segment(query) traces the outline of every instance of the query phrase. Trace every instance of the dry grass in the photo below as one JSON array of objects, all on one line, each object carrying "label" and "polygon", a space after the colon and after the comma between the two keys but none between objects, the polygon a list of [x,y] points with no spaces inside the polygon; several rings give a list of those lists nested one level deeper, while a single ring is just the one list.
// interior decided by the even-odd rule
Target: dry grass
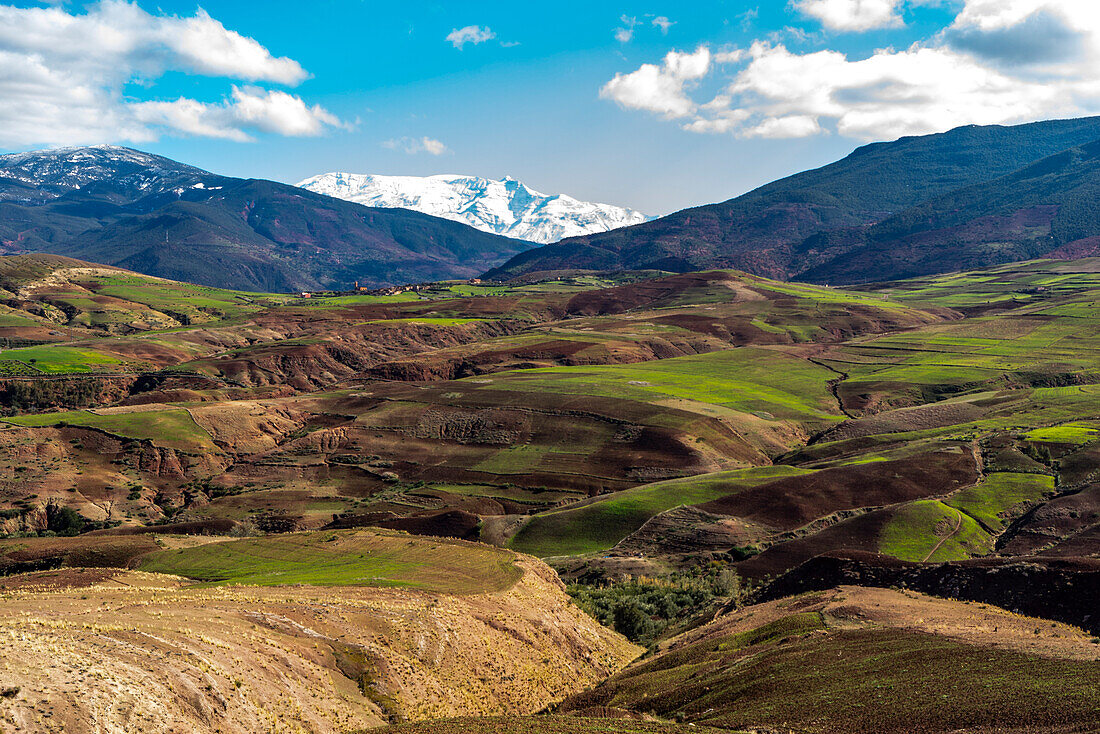
[{"label": "dry grass", "polygon": [[0,731],[266,732],[271,731],[340,732],[394,721],[510,713],[531,713],[616,671],[637,654],[637,648],[597,625],[570,604],[552,572],[536,560],[522,558],[523,578],[507,591],[461,597],[397,589],[278,587],[180,588],[179,578],[127,571],[92,587],[60,589],[26,587],[0,595],[0,683],[21,691],[5,705]]}]

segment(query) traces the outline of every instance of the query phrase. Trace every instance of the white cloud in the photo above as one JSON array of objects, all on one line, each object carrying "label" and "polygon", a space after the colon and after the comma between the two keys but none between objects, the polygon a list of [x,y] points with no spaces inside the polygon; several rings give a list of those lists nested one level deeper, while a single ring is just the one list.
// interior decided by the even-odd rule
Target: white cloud
[{"label": "white cloud", "polygon": [[639,23],[636,17],[624,15],[619,19],[623,25],[614,29],[614,36],[618,42],[626,44],[632,40],[634,35],[634,30]]},{"label": "white cloud", "polygon": [[1002,66],[1024,66],[1045,70],[1057,76],[1073,75],[1084,76],[1100,62],[1100,5],[1093,2],[1076,0],[1002,0],[996,3],[985,0],[969,0],[950,27],[943,33],[946,43]]},{"label": "white cloud", "polygon": [[663,35],[667,35],[669,29],[676,23],[665,16],[658,16],[652,19],[652,25],[655,27],[660,29]]},{"label": "white cloud", "polygon": [[294,85],[309,77],[295,60],[275,56],[255,40],[230,30],[201,10],[192,17],[151,15],[132,2],[104,0],[77,14],[57,6],[25,9],[0,4],[0,144],[7,147],[121,141],[148,142],[164,134],[204,135],[239,140],[249,139],[251,130],[290,135],[315,135],[340,121],[319,106],[308,107],[301,99],[288,93],[232,88],[232,99],[213,103],[184,98],[168,101],[135,101],[123,91],[134,81],[150,88],[165,72],[174,71],[214,77]]},{"label": "white cloud", "polygon": [[496,34],[488,27],[483,27],[475,25],[471,25],[458,29],[453,29],[444,39],[453,44],[455,48],[461,50],[468,43],[477,45],[496,38]]},{"label": "white cloud", "polygon": [[299,98],[284,92],[265,90],[254,87],[233,87],[232,98],[217,104],[208,104],[185,98],[167,102],[146,102],[133,105],[135,119],[143,123],[171,128],[192,135],[246,141],[253,139],[245,130],[250,129],[286,136],[315,136],[321,134],[326,126],[346,127],[341,121],[318,105],[308,106]]},{"label": "white cloud", "polygon": [[446,145],[437,139],[425,136],[420,138],[406,137],[384,141],[381,145],[389,149],[401,150],[408,154],[427,153],[434,156],[438,156],[450,152]]},{"label": "white cloud", "polygon": [[[942,31],[905,49],[880,49],[861,57],[831,49],[797,54],[778,41],[757,41],[748,50],[706,54],[705,46],[692,54],[670,53],[662,64],[644,64],[634,72],[618,74],[602,88],[601,96],[626,108],[648,111],[696,133],[721,133],[747,137],[800,137],[836,133],[861,140],[892,139],[903,135],[931,133],[966,124],[1008,124],[1055,117],[1100,113],[1100,8],[1100,4],[1063,0],[966,0],[953,22]],[[678,71],[675,60],[690,56],[699,62],[689,75]]]},{"label": "white cloud", "polygon": [[827,29],[838,31],[853,32],[901,26],[905,24],[898,11],[903,0],[792,0],[792,6],[801,12],[820,21]]},{"label": "white cloud", "polygon": [[687,88],[694,82],[707,74],[711,65],[711,51],[706,47],[701,47],[692,53],[670,52],[661,65],[645,64],[634,72],[627,74],[618,74],[601,89],[600,97],[614,101],[625,108],[649,111],[668,119],[684,118],[694,113],[697,106],[687,94]]},{"label": "white cloud", "polygon": [[200,9],[194,17],[154,16],[144,11],[136,3],[123,0],[104,0],[91,6],[84,15],[72,14],[60,7],[34,8],[0,7],[0,49],[16,53],[41,54],[58,64],[82,64],[104,69],[118,68],[124,74],[131,70],[154,76],[171,69],[213,76],[225,76],[252,81],[267,81],[285,84],[297,84],[309,76],[297,62],[288,58],[276,58],[258,42],[230,30]]}]

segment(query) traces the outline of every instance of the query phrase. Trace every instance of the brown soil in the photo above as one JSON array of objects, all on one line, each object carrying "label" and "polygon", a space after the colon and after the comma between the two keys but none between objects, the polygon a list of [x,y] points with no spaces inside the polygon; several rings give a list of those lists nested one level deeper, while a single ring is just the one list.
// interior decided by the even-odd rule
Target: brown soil
[{"label": "brown soil", "polygon": [[910,458],[825,469],[810,475],[785,478],[700,506],[702,510],[716,514],[741,518],[779,530],[793,530],[821,517],[845,510],[870,507],[880,507],[935,496],[947,495],[979,480],[974,458],[968,451],[937,451]]},{"label": "brown soil", "polygon": [[20,692],[5,703],[5,717],[16,729],[40,731],[88,731],[96,727],[143,732],[227,732],[286,731],[341,732],[401,720],[532,712],[617,670],[637,654],[637,649],[598,625],[571,604],[553,573],[536,560],[520,559],[524,578],[507,592],[458,597],[395,589],[258,588],[240,587],[207,590],[179,588],[176,578],[130,572],[78,589],[10,589],[0,604],[0,680]]}]

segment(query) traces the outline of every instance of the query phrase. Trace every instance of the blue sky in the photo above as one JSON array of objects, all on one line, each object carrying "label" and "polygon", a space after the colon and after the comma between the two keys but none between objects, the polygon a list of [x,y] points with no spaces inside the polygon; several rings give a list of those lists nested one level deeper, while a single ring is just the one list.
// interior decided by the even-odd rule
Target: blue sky
[{"label": "blue sky", "polygon": [[1100,56],[1100,12],[1077,0],[793,0],[786,2],[559,2],[550,4],[338,0],[246,2],[108,2],[0,3],[0,148],[7,150],[98,142],[125,143],[222,173],[292,182],[330,170],[388,174],[462,173],[517,178],[539,190],[635,207],[653,215],[728,198],[776,178],[835,160],[866,141],[941,130],[960,124],[1013,122],[1100,112],[1100,90],[1091,72]]}]

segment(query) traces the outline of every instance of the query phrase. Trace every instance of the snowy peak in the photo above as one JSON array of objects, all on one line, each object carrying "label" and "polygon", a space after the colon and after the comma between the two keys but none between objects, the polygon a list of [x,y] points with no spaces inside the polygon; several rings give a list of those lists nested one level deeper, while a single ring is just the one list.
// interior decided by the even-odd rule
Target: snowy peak
[{"label": "snowy peak", "polygon": [[319,175],[301,182],[298,186],[314,192],[373,207],[409,209],[467,224],[483,231],[547,245],[568,237],[602,232],[647,221],[651,218],[637,211],[612,205],[584,202],[565,195],[547,195],[530,189],[522,183],[508,177],[498,180],[459,175],[438,175],[426,177],[368,175],[336,172]]},{"label": "snowy peak", "polygon": [[0,156],[0,200],[27,203],[43,203],[77,190],[100,186],[105,194],[117,194],[132,198],[163,192],[216,178],[213,174],[169,159],[123,147],[104,145],[96,146],[52,149],[4,155]]}]

